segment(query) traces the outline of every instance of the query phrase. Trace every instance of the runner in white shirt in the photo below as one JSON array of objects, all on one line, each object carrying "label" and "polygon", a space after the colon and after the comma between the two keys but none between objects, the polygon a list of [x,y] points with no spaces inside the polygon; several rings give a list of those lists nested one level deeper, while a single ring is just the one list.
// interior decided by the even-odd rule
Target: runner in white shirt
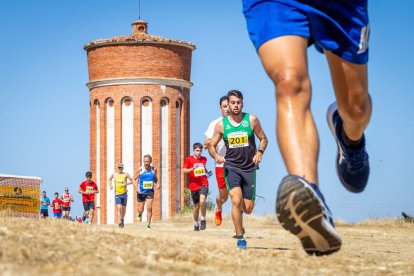
[{"label": "runner in white shirt", "polygon": [[[216,198],[216,206],[214,221],[217,226],[221,225],[222,221],[222,205],[227,201],[228,197],[228,192],[224,177],[224,173],[223,164],[216,164],[215,171],[217,183],[218,185],[219,193]],[[219,104],[222,116],[211,122],[205,134],[205,138],[204,147],[206,150],[209,146],[214,133],[214,129],[217,123],[223,119],[221,118],[228,116],[229,114],[228,99],[226,95],[220,98]],[[226,148],[223,140],[221,139],[217,145],[216,150],[220,156],[224,157],[226,153]]]}]

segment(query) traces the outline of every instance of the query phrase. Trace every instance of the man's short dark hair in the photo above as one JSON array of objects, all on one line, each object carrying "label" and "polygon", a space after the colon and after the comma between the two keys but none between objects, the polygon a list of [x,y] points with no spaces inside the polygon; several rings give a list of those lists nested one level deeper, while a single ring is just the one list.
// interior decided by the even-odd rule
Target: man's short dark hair
[{"label": "man's short dark hair", "polygon": [[243,100],[243,94],[238,90],[231,90],[227,93],[227,97],[230,98],[230,96],[234,96],[242,100]]},{"label": "man's short dark hair", "polygon": [[224,96],[222,96],[219,101],[219,106],[221,107],[222,102],[224,101],[228,101],[228,96],[226,95]]},{"label": "man's short dark hair", "polygon": [[88,171],[85,173],[86,178],[87,177],[92,177],[92,172]]},{"label": "man's short dark hair", "polygon": [[196,148],[203,149],[203,145],[202,144],[197,142],[198,143],[194,143],[193,146],[193,150],[198,149]]}]

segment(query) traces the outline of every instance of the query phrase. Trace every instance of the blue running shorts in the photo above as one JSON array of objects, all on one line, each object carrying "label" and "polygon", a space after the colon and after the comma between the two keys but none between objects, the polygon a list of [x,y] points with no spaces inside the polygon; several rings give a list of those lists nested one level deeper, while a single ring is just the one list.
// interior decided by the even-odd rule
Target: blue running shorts
[{"label": "blue running shorts", "polygon": [[125,206],[127,205],[128,196],[127,193],[123,193],[125,194],[116,195],[115,198],[116,205],[120,205]]},{"label": "blue running shorts", "polygon": [[347,61],[358,64],[364,64],[368,62],[368,43],[370,30],[367,7],[367,0],[336,0],[332,1],[314,0],[243,0],[243,9],[250,38],[257,51],[263,43],[275,38],[288,35],[294,35],[309,38],[309,46],[314,44],[318,51],[328,50]]}]

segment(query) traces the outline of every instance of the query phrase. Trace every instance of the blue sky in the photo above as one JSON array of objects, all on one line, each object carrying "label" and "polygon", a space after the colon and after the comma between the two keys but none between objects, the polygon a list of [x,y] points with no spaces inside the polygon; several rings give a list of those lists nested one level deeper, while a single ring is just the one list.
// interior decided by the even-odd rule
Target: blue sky
[{"label": "blue sky", "polygon": [[[2,35],[0,46],[0,92],[2,103],[0,110],[0,173],[7,174],[40,176],[43,180],[43,188],[50,194],[62,191],[67,185],[75,196],[73,215],[80,215],[82,210],[77,189],[89,167],[89,91],[85,85],[88,81],[86,54],[82,47],[91,40],[131,34],[130,23],[138,19],[138,0],[113,1],[105,0],[38,1],[0,0],[0,31]],[[325,121],[326,109],[334,98],[325,57],[317,52],[313,47],[309,49],[309,65],[313,89],[312,109],[320,136],[319,178],[322,191],[336,218],[351,222],[373,218],[398,216],[403,210],[414,214],[414,186],[411,180],[414,133],[414,118],[411,112],[414,99],[412,88],[414,58],[411,49],[414,42],[413,30],[414,19],[410,12],[414,9],[414,2],[407,0],[394,1],[378,0],[369,2],[371,27],[369,73],[369,89],[373,98],[374,108],[371,122],[366,132],[368,150],[371,163],[371,177],[366,191],[361,194],[349,194],[340,184],[335,171],[336,146]],[[265,74],[247,34],[240,1],[191,1],[141,0],[141,19],[148,21],[150,34],[188,41],[196,44],[197,48],[193,53],[191,80],[194,84],[191,93],[191,143],[204,140],[203,134],[209,123],[219,115],[218,98],[231,89],[239,89],[245,94],[244,109],[258,116],[269,139],[269,145],[258,175],[257,194],[263,197],[258,199],[255,214],[273,214],[276,190],[281,179],[286,173],[275,139],[275,108],[273,86]],[[214,179],[211,183],[212,196],[218,192]],[[213,169],[213,160],[209,159],[209,166]],[[228,203],[224,211],[228,213]]]}]

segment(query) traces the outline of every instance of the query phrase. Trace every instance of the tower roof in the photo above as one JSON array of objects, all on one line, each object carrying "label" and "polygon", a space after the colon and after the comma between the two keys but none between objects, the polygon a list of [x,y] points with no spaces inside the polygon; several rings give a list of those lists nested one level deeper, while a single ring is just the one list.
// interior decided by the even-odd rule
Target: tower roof
[{"label": "tower roof", "polygon": [[132,23],[132,34],[128,36],[121,36],[105,39],[101,39],[95,40],[90,42],[84,46],[84,50],[88,51],[93,48],[104,46],[112,45],[139,44],[153,44],[151,43],[160,44],[166,44],[182,46],[195,50],[196,46],[192,43],[180,40],[177,40],[148,34],[147,30],[148,28],[148,22],[141,20],[137,20]]}]

